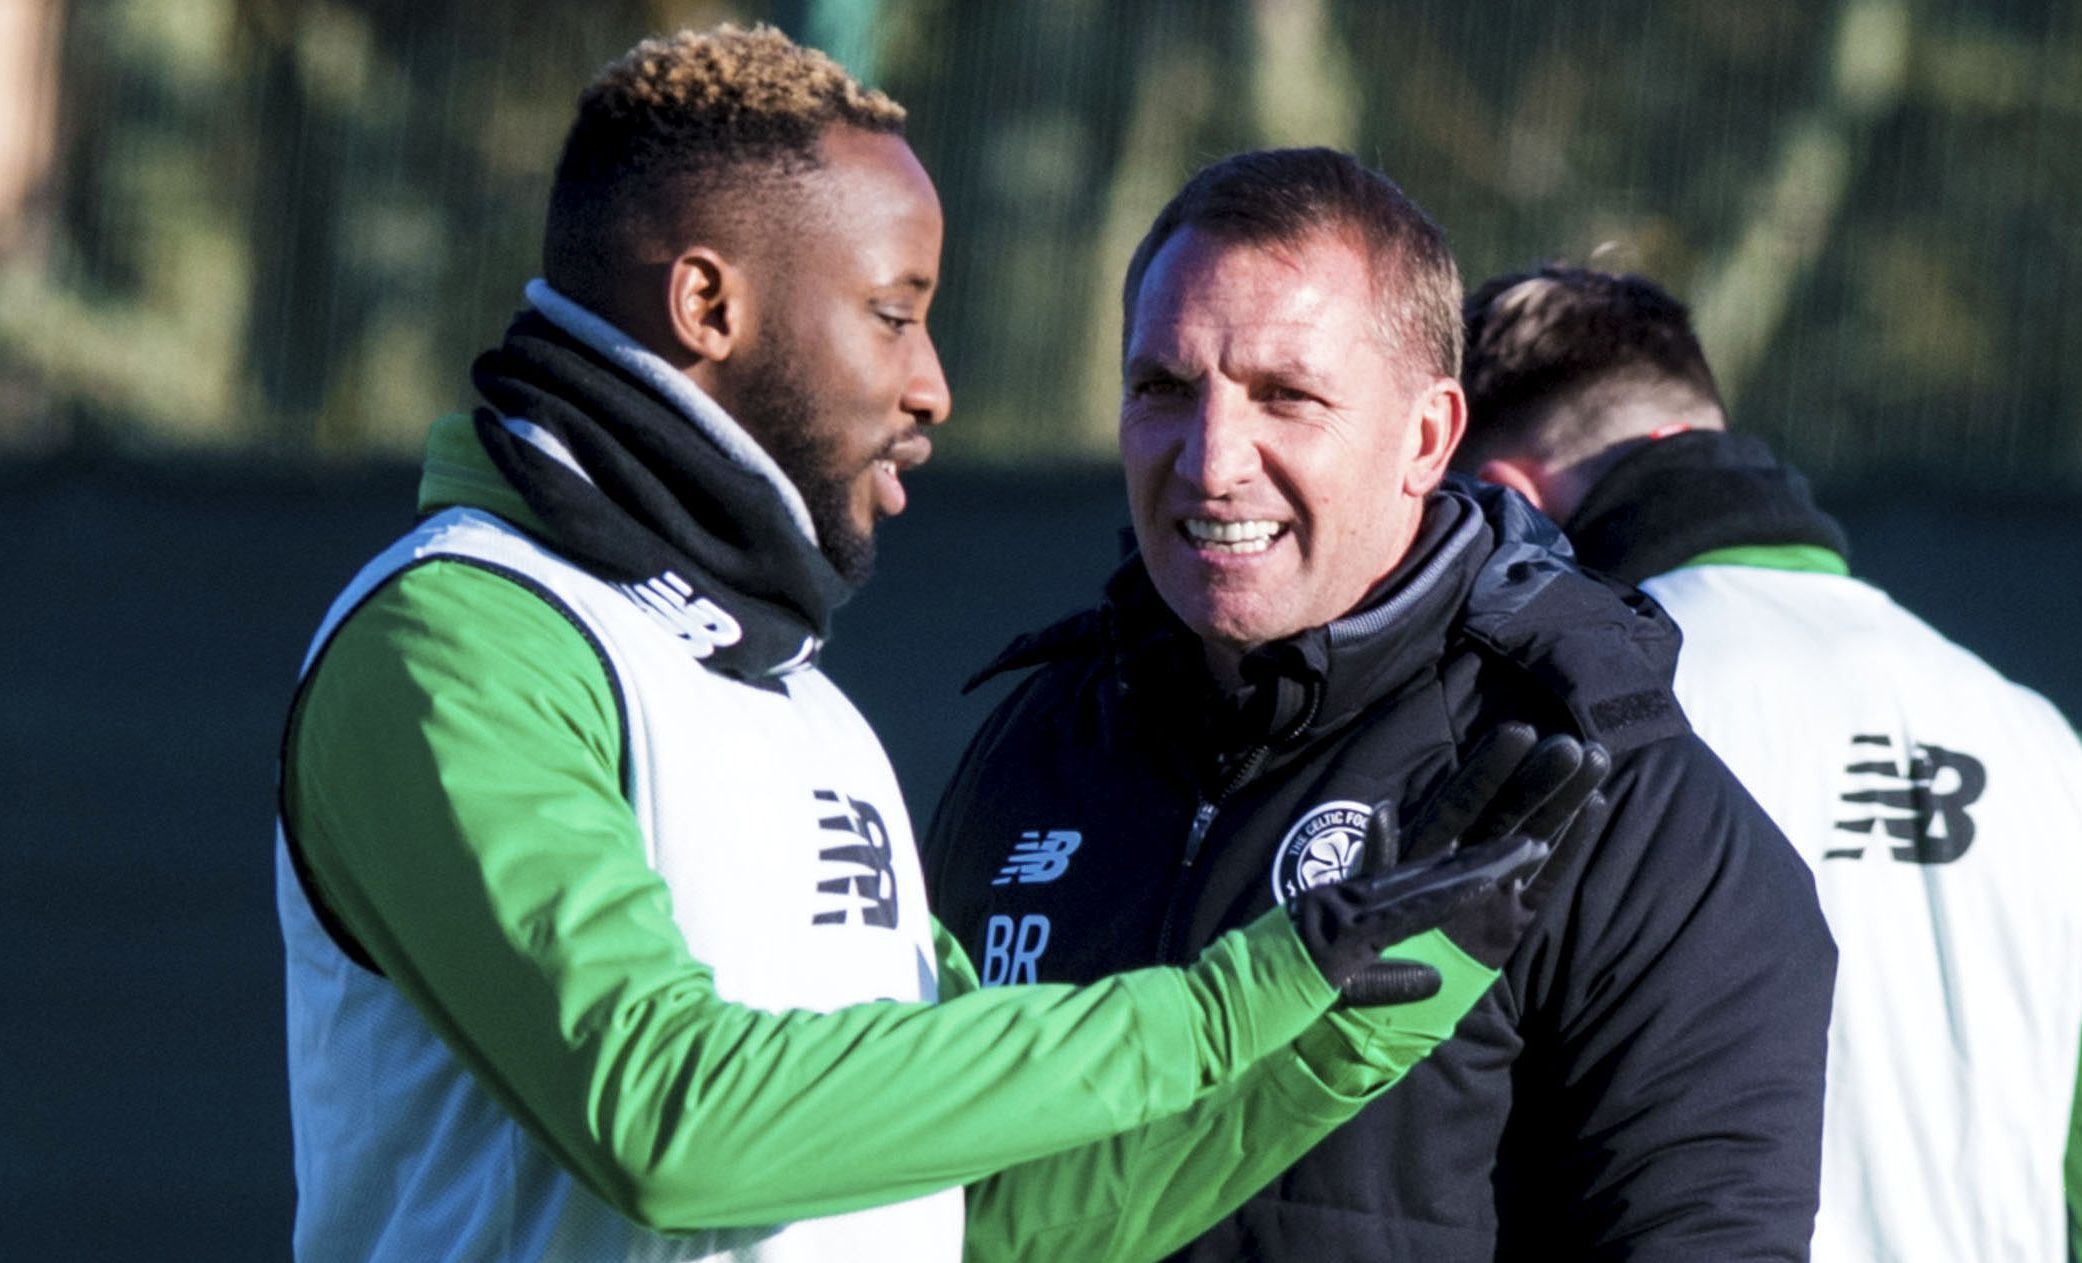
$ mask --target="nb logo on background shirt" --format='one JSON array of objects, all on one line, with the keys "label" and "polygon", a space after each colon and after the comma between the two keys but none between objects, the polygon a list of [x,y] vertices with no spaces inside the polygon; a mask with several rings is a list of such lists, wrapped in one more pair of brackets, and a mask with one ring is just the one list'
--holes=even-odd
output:
[{"label": "nb logo on background shirt", "polygon": [[864,925],[894,929],[898,923],[898,903],[892,847],[885,822],[877,809],[871,804],[824,789],[814,792],[818,801],[842,806],[842,813],[821,818],[818,822],[820,829],[848,835],[853,840],[826,847],[818,853],[825,863],[851,866],[856,872],[819,881],[816,889],[823,894],[847,897],[841,907],[814,913],[812,924],[844,924],[852,916]]},{"label": "nb logo on background shirt", "polygon": [[621,588],[647,610],[661,620],[673,634],[682,640],[697,659],[709,657],[718,649],[738,643],[743,630],[733,617],[705,597],[696,596],[691,586],[673,571],[667,571],[640,584],[624,584]]},{"label": "nb logo on background shirt", "polygon": [[[1858,812],[1835,823],[1837,831],[1869,835],[1877,828],[1906,845],[1889,847],[1894,861],[1935,865],[1955,861],[1969,849],[1976,831],[1967,810],[1983,793],[1988,782],[1984,765],[1971,755],[1918,742],[1904,768],[1892,756],[1876,760],[1872,755],[1893,749],[1893,740],[1885,734],[1860,734],[1851,738],[1853,752],[1845,773],[1863,779],[1865,786],[1842,794],[1841,801]],[[1868,848],[1861,844],[1826,850],[1825,859],[1859,859]]]},{"label": "nb logo on background shirt", "polygon": [[1053,882],[1067,871],[1071,855],[1081,846],[1081,833],[1073,830],[1025,830],[1013,848],[1010,857],[991,884],[999,886],[1015,882],[1022,884],[1039,884]]}]

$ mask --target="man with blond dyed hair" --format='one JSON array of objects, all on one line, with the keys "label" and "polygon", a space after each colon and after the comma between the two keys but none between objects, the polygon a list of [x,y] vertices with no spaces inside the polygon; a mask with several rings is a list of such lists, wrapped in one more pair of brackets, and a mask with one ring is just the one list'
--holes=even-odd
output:
[{"label": "man with blond dyed hair", "polygon": [[773,30],[724,29],[642,43],[587,88],[557,172],[539,281],[503,341],[472,368],[484,406],[433,426],[418,523],[348,584],[315,636],[284,741],[276,887],[287,955],[288,1032],[301,1259],[950,1259],[970,1254],[1091,1259],[1158,1254],[1240,1199],[1443,1039],[1486,984],[1431,926],[1515,909],[1504,888],[1535,870],[1598,778],[1503,768],[1462,784],[1456,801],[1534,797],[1540,815],[1434,813],[1437,858],[1393,868],[1384,836],[1363,876],[1216,942],[1190,962],[1073,987],[978,990],[973,970],[926,912],[909,820],[886,758],[867,725],[814,664],[833,610],[870,572],[875,522],[905,508],[904,472],[924,461],[950,398],[924,319],[936,284],[942,220],[933,186],[902,138],[902,110]]}]

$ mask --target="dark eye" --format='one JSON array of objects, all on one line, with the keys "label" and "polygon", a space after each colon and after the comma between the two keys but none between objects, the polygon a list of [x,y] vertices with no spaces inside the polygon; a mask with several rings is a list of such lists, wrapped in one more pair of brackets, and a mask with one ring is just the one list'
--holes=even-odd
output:
[{"label": "dark eye", "polygon": [[877,311],[877,315],[892,331],[900,333],[919,322],[915,317],[888,311]]},{"label": "dark eye", "polygon": [[1129,395],[1133,398],[1172,398],[1185,396],[1190,388],[1188,383],[1169,375],[1151,375],[1133,380],[1129,386]]},{"label": "dark eye", "polygon": [[1259,396],[1263,402],[1293,404],[1315,402],[1315,397],[1306,391],[1290,386],[1273,384],[1263,387],[1259,392]]}]

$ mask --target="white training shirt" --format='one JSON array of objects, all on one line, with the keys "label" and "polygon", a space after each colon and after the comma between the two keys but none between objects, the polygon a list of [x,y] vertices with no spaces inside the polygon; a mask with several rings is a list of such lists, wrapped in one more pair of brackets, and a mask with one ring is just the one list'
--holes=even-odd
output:
[{"label": "white training shirt", "polygon": [[1816,1261],[2065,1260],[2068,1216],[2063,1178],[2082,1040],[2082,745],[2061,715],[2037,694],[2011,683],[1869,585],[1844,576],[1712,564],[1681,569],[1642,583],[1684,631],[1676,690],[1694,725],[1774,818],[1815,871],[1821,903],[1841,952],[1832,1025]]}]

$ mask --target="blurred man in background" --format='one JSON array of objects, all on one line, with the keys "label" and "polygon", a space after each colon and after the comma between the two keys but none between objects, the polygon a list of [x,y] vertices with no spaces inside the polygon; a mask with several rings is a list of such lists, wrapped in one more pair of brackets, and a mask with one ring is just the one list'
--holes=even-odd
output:
[{"label": "blurred man in background", "polygon": [[[1032,1224],[1059,1221],[1060,1258],[1096,1258],[1191,1234],[1448,1035],[1481,983],[1436,933],[1404,947],[1425,981],[1324,1016],[1385,947],[1433,926],[1446,914],[1514,916],[1520,899],[1497,879],[1535,867],[1549,838],[1496,837],[1492,870],[1472,851],[1334,887],[1336,915],[1268,915],[1177,969],[1147,971],[1090,988],[978,992],[968,963],[928,916],[905,805],[876,736],[814,664],[833,609],[869,574],[876,522],[905,508],[904,473],[924,460],[950,398],[926,323],[943,234],[936,190],[902,137],[902,109],[775,31],[725,29],[641,43],[585,90],[550,196],[543,283],[472,376],[486,406],[433,427],[416,528],[368,565],[334,604],[313,644],[284,743],[277,887],[286,958],[300,1258],[951,1260],[967,1245],[983,1258],[1018,1252]],[[1515,772],[1464,789],[1518,795]]]},{"label": "blurred man in background", "polygon": [[[1609,825],[1549,867],[1521,946],[1448,931],[1470,957],[1503,977],[1435,1055],[1185,1252],[1202,1260],[1799,1258],[1812,1231],[1832,953],[1808,874],[1771,822],[1689,729],[1668,688],[1678,640],[1661,612],[1577,571],[1549,524],[1500,491],[1482,497],[1441,481],[1464,424],[1459,279],[1441,233],[1393,182],[1343,153],[1319,149],[1243,153],[1200,171],[1159,214],[1127,268],[1120,438],[1137,551],[1108,582],[1101,605],[1015,643],[986,673],[1036,667],[988,720],[956,773],[927,838],[935,906],[995,982],[1096,979],[1118,968],[1188,960],[1213,938],[1350,871],[1366,802],[1410,801],[1464,760],[1475,735],[1512,718],[1605,743],[1612,752]],[[1045,842],[1062,862],[1036,874],[1020,858]]]},{"label": "blurred man in background", "polygon": [[1455,464],[1517,491],[1564,527],[1583,563],[1639,584],[1672,614],[1683,634],[1676,689],[1692,722],[1781,826],[1811,867],[1841,956],[1831,1037],[1822,1190],[1814,1253],[1820,1260],[2049,1260],[2065,1253],[2078,1183],[2075,1100],[2082,1002],[2082,748],[2062,716],[1848,572],[1842,530],[1814,504],[1804,479],[1755,438],[1728,433],[1719,393],[1683,305],[1648,280],[1562,266],[1490,280],[1467,301],[1469,430]]}]

